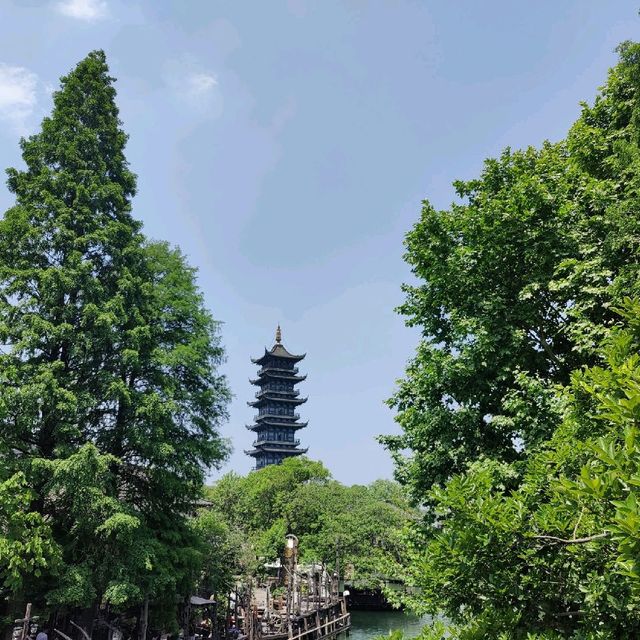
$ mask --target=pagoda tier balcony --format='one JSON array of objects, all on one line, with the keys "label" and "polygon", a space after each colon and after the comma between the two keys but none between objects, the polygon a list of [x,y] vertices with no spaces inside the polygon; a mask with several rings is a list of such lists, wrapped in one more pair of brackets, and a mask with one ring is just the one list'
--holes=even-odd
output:
[{"label": "pagoda tier balcony", "polygon": [[299,449],[289,448],[274,446],[264,446],[260,445],[260,447],[252,450],[244,450],[244,454],[254,457],[258,456],[265,453],[282,453],[292,455],[298,455],[306,453],[308,450],[308,448]]},{"label": "pagoda tier balcony", "polygon": [[300,418],[300,414],[296,413],[281,415],[269,413],[264,413],[262,414],[255,414],[253,419],[257,422],[267,420],[271,420],[284,418],[288,418],[292,420],[297,420]]},{"label": "pagoda tier balcony", "polygon": [[255,393],[255,397],[259,398],[263,397],[268,394],[274,396],[274,398],[279,399],[282,397],[283,399],[295,397],[299,397],[300,391],[296,389],[288,390],[277,390],[266,387]]},{"label": "pagoda tier balcony", "polygon": [[304,422],[287,422],[277,421],[273,419],[269,419],[268,421],[262,421],[259,423],[251,425],[245,425],[246,429],[253,431],[259,431],[264,430],[270,427],[283,428],[290,428],[294,430],[302,429],[308,426],[308,421]]},{"label": "pagoda tier balcony", "polygon": [[276,440],[255,440],[252,444],[253,447],[258,447],[264,445],[275,446],[279,446],[281,445],[295,447],[300,444],[300,439],[296,439],[292,441]]},{"label": "pagoda tier balcony", "polygon": [[271,371],[258,372],[260,376],[258,379],[250,379],[250,383],[257,386],[261,386],[265,384],[265,379],[272,379],[285,380],[288,382],[292,382],[295,384],[306,380],[306,375],[299,376],[295,375],[288,375],[281,372],[270,370]]},{"label": "pagoda tier balcony", "polygon": [[307,398],[295,398],[279,397],[268,395],[269,396],[264,396],[255,401],[247,402],[248,405],[257,408],[267,405],[270,403],[281,403],[289,405],[297,406],[303,404],[307,402]]},{"label": "pagoda tier balcony", "polygon": [[295,375],[299,373],[298,367],[284,368],[286,367],[279,367],[272,365],[265,365],[258,370],[258,376],[266,373],[271,372],[282,374]]}]

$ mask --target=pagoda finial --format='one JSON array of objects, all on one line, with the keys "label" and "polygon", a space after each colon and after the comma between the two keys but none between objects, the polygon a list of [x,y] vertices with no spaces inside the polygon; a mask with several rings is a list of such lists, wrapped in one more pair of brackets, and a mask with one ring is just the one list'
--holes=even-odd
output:
[{"label": "pagoda finial", "polygon": [[280,344],[282,340],[281,335],[281,329],[279,323],[276,330],[276,332],[275,339],[276,343]]}]

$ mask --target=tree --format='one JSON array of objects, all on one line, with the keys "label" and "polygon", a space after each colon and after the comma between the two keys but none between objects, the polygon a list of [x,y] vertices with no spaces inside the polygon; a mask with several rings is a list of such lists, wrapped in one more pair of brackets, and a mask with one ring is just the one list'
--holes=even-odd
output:
[{"label": "tree", "polygon": [[592,106],[583,105],[582,113],[565,141],[523,151],[506,150],[499,159],[487,160],[480,178],[454,184],[462,202],[438,212],[425,200],[420,220],[406,237],[406,259],[420,283],[403,287],[408,297],[400,309],[411,326],[421,327],[423,337],[390,405],[396,409],[403,434],[380,438],[395,457],[398,478],[411,487],[417,500],[423,499],[430,487],[464,470],[469,463],[485,455],[506,462],[517,460],[551,436],[561,414],[553,386],[567,384],[573,369],[598,363],[597,346],[616,318],[611,308],[638,289],[640,156],[639,151],[640,76],[639,45],[627,43],[619,47],[620,61]]},{"label": "tree", "polygon": [[213,510],[202,510],[193,521],[192,525],[202,542],[203,561],[198,565],[199,573],[198,579],[200,590],[204,589],[207,595],[212,595],[216,598],[226,598],[234,585],[241,560],[241,552],[244,540],[240,532],[232,530],[227,523],[223,515]]},{"label": "tree", "polygon": [[[332,571],[338,561],[343,572],[348,565],[351,569],[352,579],[363,585],[377,588],[389,574],[384,569],[394,569],[401,553],[399,533],[407,523],[418,518],[418,513],[410,507],[407,499],[397,483],[388,481],[377,481],[368,486],[345,486],[332,479],[323,464],[302,457],[286,459],[281,465],[271,465],[244,477],[229,473],[206,491],[216,513],[224,514],[230,531],[240,533],[240,538],[248,542],[254,553],[245,555],[270,559],[280,557],[284,549],[284,536],[292,532],[299,538],[299,558],[302,563],[324,562]],[[245,564],[242,572],[258,570]]]},{"label": "tree", "polygon": [[[592,107],[584,104],[581,116],[563,142],[524,152],[507,152],[498,160],[488,161],[480,179],[456,185],[467,202],[438,213],[426,203],[421,220],[408,237],[408,258],[424,284],[409,289],[403,310],[425,335],[392,403],[398,408],[403,436],[384,439],[398,460],[398,477],[413,490],[414,498],[429,507],[424,520],[405,531],[406,556],[395,566],[418,591],[404,599],[415,610],[447,616],[449,637],[469,640],[483,638],[636,638],[640,608],[637,555],[640,514],[637,437],[640,401],[638,270],[638,226],[640,222],[640,44],[622,44],[619,61]],[[424,633],[424,640],[444,637],[441,623]]]},{"label": "tree", "polygon": [[640,301],[626,301],[623,311],[626,327],[615,328],[605,342],[602,365],[574,374],[568,398],[569,410],[553,437],[538,452],[528,458],[521,480],[513,465],[491,460],[476,461],[467,471],[452,478],[444,488],[434,488],[432,498],[437,507],[438,530],[413,529],[407,537],[406,580],[421,589],[410,604],[422,612],[443,613],[457,626],[452,637],[476,638],[493,637],[523,638],[535,633],[545,638],[634,638],[640,633],[640,572],[638,568],[638,531],[640,520],[639,476],[640,448],[638,437],[640,398]]},{"label": "tree", "polygon": [[55,589],[42,579],[45,590],[37,595],[41,602],[87,607],[103,601],[122,606],[155,597],[175,602],[175,594],[184,592],[198,543],[186,519],[209,467],[219,465],[228,450],[218,431],[229,397],[225,379],[217,371],[223,355],[217,328],[195,283],[195,273],[178,250],[146,240],[130,210],[137,183],[123,155],[127,137],[118,118],[114,89],[103,51],[90,53],[61,83],[51,116],[44,119],[40,132],[20,142],[26,169],[8,169],[8,184],[17,201],[0,222],[0,378],[0,466],[11,476],[20,473],[30,490],[30,510],[47,520],[66,566]]}]

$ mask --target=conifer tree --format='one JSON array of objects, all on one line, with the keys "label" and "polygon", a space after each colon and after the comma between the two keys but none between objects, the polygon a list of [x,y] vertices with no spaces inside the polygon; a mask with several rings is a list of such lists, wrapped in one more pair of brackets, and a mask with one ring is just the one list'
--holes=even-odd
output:
[{"label": "conifer tree", "polygon": [[123,153],[127,139],[119,120],[114,89],[103,52],[95,50],[62,79],[51,116],[44,119],[40,132],[20,142],[26,169],[8,169],[8,185],[17,201],[0,222],[0,377],[0,481],[24,477],[30,488],[30,510],[45,516],[66,566],[54,584],[46,575],[37,582],[46,591],[39,595],[53,603],[87,607],[103,600],[125,605],[147,598],[168,597],[172,602],[196,550],[185,517],[199,491],[207,468],[220,464],[228,450],[218,431],[229,397],[225,379],[217,372],[223,356],[216,323],[205,308],[194,274],[180,253],[164,243],[148,243],[130,210],[137,183]]}]

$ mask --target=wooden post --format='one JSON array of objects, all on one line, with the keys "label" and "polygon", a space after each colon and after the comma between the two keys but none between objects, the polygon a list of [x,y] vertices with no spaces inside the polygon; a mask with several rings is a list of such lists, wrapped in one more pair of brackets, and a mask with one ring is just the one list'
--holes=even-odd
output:
[{"label": "wooden post", "polygon": [[32,603],[28,602],[26,606],[25,615],[23,619],[14,621],[17,623],[21,622],[23,623],[21,635],[19,640],[26,640],[29,634],[31,618],[32,607]]}]

